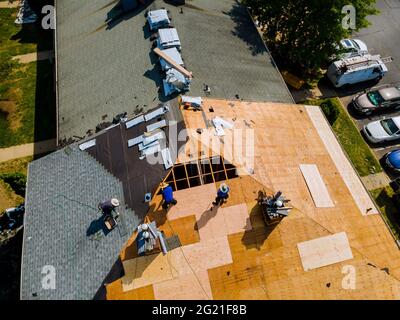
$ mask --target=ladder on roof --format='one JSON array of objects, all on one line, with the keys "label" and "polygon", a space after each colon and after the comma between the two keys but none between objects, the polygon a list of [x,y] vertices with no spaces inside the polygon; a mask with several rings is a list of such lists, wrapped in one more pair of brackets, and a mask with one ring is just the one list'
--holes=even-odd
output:
[{"label": "ladder on roof", "polygon": [[375,56],[371,56],[371,58],[367,58],[367,60],[362,61],[358,61],[351,63],[343,63],[342,67],[347,69],[348,70],[353,70],[360,67],[367,66],[368,66],[377,62],[377,61],[381,61],[383,63],[389,63],[393,61],[393,58],[390,56],[382,58]]}]

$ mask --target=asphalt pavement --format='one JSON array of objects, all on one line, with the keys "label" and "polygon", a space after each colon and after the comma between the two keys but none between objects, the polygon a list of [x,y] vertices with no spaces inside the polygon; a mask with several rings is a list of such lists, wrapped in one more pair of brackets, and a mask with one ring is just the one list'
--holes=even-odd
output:
[{"label": "asphalt pavement", "polygon": [[[355,33],[353,37],[361,40],[366,43],[371,54],[379,54],[383,57],[392,56],[393,62],[387,63],[388,72],[385,76],[379,83],[373,82],[367,82],[357,85],[353,85],[349,88],[343,89],[333,89],[333,86],[325,80],[321,82],[321,91],[329,96],[333,95],[332,91],[335,92],[356,122],[360,130],[366,124],[372,121],[393,116],[400,115],[400,111],[382,113],[372,115],[368,117],[363,116],[361,117],[354,112],[351,105],[351,101],[354,96],[369,88],[394,84],[400,85],[400,0],[377,0],[377,6],[380,11],[379,15],[367,17],[372,24],[367,28]],[[400,141],[392,143],[371,146],[378,159],[391,150],[400,148]]]}]

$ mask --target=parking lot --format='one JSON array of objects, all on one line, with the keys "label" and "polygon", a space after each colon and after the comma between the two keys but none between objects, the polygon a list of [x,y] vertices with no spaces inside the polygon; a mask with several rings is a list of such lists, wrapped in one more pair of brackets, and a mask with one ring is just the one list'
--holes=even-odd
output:
[{"label": "parking lot", "polygon": [[[381,14],[374,16],[368,18],[372,24],[369,28],[360,30],[360,32],[354,34],[353,38],[360,39],[366,43],[371,54],[379,54],[383,57],[391,56],[394,61],[387,64],[389,71],[379,83],[373,82],[368,82],[357,85],[352,85],[350,88],[334,90],[337,96],[339,96],[343,104],[348,110],[353,119],[355,120],[360,130],[366,124],[372,121],[393,116],[400,115],[400,110],[393,112],[387,112],[383,114],[376,114],[369,116],[358,116],[353,110],[351,104],[352,98],[363,91],[372,87],[378,87],[383,85],[394,84],[400,85],[400,0],[378,0],[376,4]],[[381,159],[383,155],[392,150],[400,147],[400,141],[388,144],[371,146],[378,159]],[[333,88],[331,84],[325,83],[323,85],[329,85]]]}]

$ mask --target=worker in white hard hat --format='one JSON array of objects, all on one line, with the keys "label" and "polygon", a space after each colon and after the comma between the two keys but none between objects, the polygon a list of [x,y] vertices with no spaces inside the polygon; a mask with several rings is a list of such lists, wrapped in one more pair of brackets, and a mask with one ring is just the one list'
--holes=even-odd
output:
[{"label": "worker in white hard hat", "polygon": [[275,205],[277,208],[282,208],[284,206],[282,201],[280,200],[276,200]]},{"label": "worker in white hard hat", "polygon": [[217,192],[217,196],[214,202],[212,203],[215,205],[220,205],[226,201],[228,199],[230,190],[227,184],[223,183],[222,183],[219,188]]},{"label": "worker in white hard hat", "polygon": [[102,211],[104,215],[111,215],[112,211],[116,210],[114,209],[120,206],[120,203],[118,199],[116,198],[112,198],[112,199],[104,201],[100,203],[99,202],[98,209]]}]

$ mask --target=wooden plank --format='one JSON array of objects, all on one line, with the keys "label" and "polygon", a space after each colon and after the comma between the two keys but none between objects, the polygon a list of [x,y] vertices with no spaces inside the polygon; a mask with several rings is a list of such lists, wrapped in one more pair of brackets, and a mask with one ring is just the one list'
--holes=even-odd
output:
[{"label": "wooden plank", "polygon": [[160,49],[156,47],[154,50],[154,52],[162,58],[170,65],[175,69],[181,73],[185,76],[190,79],[193,77],[192,72],[190,72],[180,65],[178,64],[172,59],[167,55],[160,50]]},{"label": "wooden plank", "polygon": [[345,232],[342,232],[331,235],[299,243],[297,245],[300,255],[302,264],[305,271],[308,271],[317,268],[333,264],[347,260],[352,259],[353,255]]},{"label": "wooden plank", "polygon": [[362,215],[378,214],[379,212],[375,205],[371,199],[348,159],[342,149],[318,106],[304,106],[313,124],[328,152],[335,164],[346,185],[358,207]]},{"label": "wooden plank", "polygon": [[330,207],[334,207],[333,201],[331,199],[329,193],[316,165],[314,164],[300,164],[299,166],[305,180],[308,188],[310,192],[316,207],[322,207],[320,208]]}]

